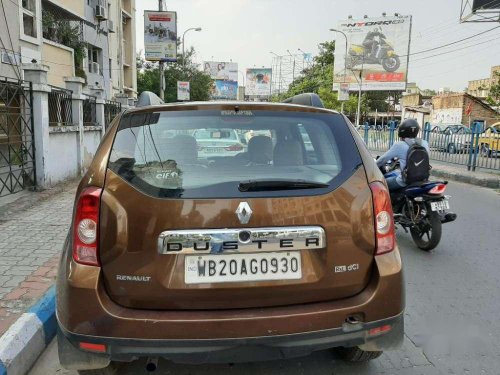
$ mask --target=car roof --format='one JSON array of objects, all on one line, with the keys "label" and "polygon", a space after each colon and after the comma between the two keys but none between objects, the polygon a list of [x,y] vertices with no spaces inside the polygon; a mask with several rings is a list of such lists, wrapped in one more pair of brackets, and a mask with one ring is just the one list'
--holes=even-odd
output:
[{"label": "car roof", "polygon": [[324,113],[339,114],[339,112],[334,110],[324,108],[287,103],[265,102],[228,101],[196,101],[192,102],[179,102],[144,106],[127,110],[126,113],[145,112],[158,110],[179,109],[203,110],[206,107],[222,107],[227,109],[231,107],[236,107],[251,108],[263,110],[271,110],[276,109],[282,111],[290,110],[291,111],[300,111]]}]

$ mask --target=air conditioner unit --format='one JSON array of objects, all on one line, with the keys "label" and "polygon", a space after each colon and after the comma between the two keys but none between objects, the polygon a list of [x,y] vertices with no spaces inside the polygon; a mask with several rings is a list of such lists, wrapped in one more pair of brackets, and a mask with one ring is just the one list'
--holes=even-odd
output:
[{"label": "air conditioner unit", "polygon": [[91,62],[89,68],[90,66],[90,72],[96,74],[100,74],[100,67],[99,63],[95,62]]},{"label": "air conditioner unit", "polygon": [[104,6],[98,5],[95,7],[95,17],[99,20],[101,20],[106,19],[105,10]]},{"label": "air conditioner unit", "polygon": [[108,20],[108,32],[111,33],[115,33],[114,24],[112,20]]}]

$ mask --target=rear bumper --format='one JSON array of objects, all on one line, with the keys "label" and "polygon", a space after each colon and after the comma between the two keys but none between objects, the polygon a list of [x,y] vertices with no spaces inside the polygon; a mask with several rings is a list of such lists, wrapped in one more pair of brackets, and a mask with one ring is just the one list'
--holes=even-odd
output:
[{"label": "rear bumper", "polygon": [[[57,284],[57,301],[56,314],[61,331],[74,348],[79,341],[108,344],[107,356],[114,360],[129,360],[142,356],[160,356],[179,361],[224,361],[225,356],[240,358],[239,352],[251,348],[250,354],[256,358],[264,359],[278,355],[278,357],[303,355],[315,350],[338,346],[361,346],[366,350],[383,350],[398,347],[403,335],[403,315],[405,301],[403,273],[399,250],[375,257],[371,279],[364,290],[354,296],[338,300],[276,307],[214,310],[142,310],[123,307],[113,302],[106,293],[102,280],[100,268],[80,265],[73,262],[66,249],[62,255]],[[391,331],[377,336],[368,336],[368,329],[387,324],[391,325]],[[354,325],[346,323],[346,318],[356,316],[361,323]]]},{"label": "rear bumper", "polygon": [[[129,362],[142,357],[161,357],[179,363],[214,363],[243,362],[282,359],[308,355],[314,351],[341,346],[359,346],[363,349],[373,351],[395,349],[401,346],[404,335],[404,317],[402,313],[397,316],[375,322],[352,325],[347,323],[342,327],[325,330],[286,335],[242,338],[233,339],[193,340],[158,340],[111,338],[80,335],[71,333],[60,327],[59,334],[59,342],[77,348],[80,342],[100,344],[106,345],[106,353],[98,355],[106,362],[111,361]],[[386,333],[370,335],[369,329],[390,325],[391,329]]]}]

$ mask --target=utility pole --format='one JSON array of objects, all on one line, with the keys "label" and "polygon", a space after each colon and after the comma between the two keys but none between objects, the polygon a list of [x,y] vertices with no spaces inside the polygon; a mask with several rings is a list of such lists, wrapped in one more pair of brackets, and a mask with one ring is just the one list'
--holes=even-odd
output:
[{"label": "utility pole", "polygon": [[362,77],[364,66],[364,58],[363,56],[361,71],[360,69],[359,76],[359,85],[358,102],[357,113],[356,118],[357,116],[356,123],[358,125],[360,125],[361,104],[362,86]]},{"label": "utility pole", "polygon": [[[347,35],[342,31],[335,29],[330,29],[330,31],[333,31],[339,33],[343,35],[345,39],[345,46],[344,65],[344,77],[343,81],[345,85],[346,80],[347,70],[347,60],[348,46],[348,42]],[[342,101],[341,104],[341,112],[343,115],[344,111],[344,101]],[[339,93],[340,91],[340,86],[339,88]]]},{"label": "utility pole", "polygon": [[[159,83],[160,97],[163,101],[164,99],[165,82],[164,71],[164,61],[160,60],[159,65],[160,81]],[[159,0],[158,3],[158,8],[159,12],[164,11],[164,7],[163,0]]]}]

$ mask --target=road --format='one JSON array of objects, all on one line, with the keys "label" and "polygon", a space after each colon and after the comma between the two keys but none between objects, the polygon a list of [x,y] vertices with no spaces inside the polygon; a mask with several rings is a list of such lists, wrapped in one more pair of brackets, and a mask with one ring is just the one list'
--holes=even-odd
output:
[{"label": "road", "polygon": [[[500,304],[500,192],[459,183],[451,182],[446,193],[451,194],[451,206],[459,216],[456,222],[445,225],[441,243],[436,250],[430,253],[419,251],[412,242],[410,235],[399,229],[398,240],[405,264],[407,291],[406,336],[403,348],[398,351],[385,353],[382,357],[368,364],[354,365],[343,363],[330,351],[317,352],[305,358],[248,364],[230,364],[195,366],[179,365],[160,360],[159,367],[156,373],[160,375],[169,374],[279,374],[426,374],[500,374],[500,322],[499,318]],[[31,370],[30,375],[63,374],[77,374],[60,368],[58,363],[56,342],[53,342]],[[145,361],[137,361],[124,367],[119,374],[146,374]]]}]

